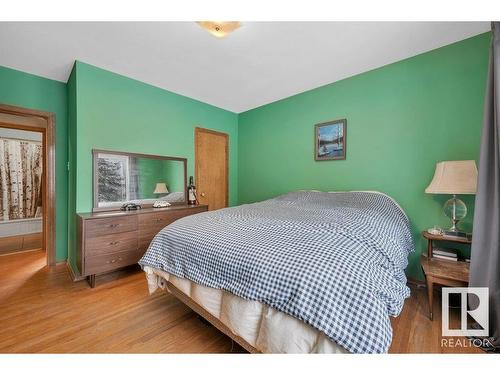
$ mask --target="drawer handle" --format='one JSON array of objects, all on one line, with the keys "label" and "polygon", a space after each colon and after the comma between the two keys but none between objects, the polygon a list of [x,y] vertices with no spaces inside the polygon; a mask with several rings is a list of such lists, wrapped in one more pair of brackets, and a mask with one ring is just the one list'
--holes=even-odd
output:
[{"label": "drawer handle", "polygon": [[111,228],[115,228],[119,226],[121,224],[110,224],[109,227]]},{"label": "drawer handle", "polygon": [[115,262],[120,261],[123,259],[120,257],[113,259],[109,262],[107,263],[117,263]]},{"label": "drawer handle", "polygon": [[119,244],[119,241],[112,241],[114,242],[110,242],[109,245],[113,246]]},{"label": "drawer handle", "polygon": [[157,217],[156,222],[160,222],[164,220],[162,218],[158,218]]}]

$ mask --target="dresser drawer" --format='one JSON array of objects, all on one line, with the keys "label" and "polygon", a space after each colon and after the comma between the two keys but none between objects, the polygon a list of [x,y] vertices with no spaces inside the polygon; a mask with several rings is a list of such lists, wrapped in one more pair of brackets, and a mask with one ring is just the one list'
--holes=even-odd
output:
[{"label": "dresser drawer", "polygon": [[137,230],[137,216],[133,215],[121,217],[104,218],[88,220],[85,225],[85,237],[88,238],[105,235],[116,233],[126,232],[131,231]]},{"label": "dresser drawer", "polygon": [[176,220],[172,218],[171,212],[156,212],[158,213],[153,213],[141,215],[139,219],[139,251],[145,252],[147,249],[154,236],[166,226]]},{"label": "dresser drawer", "polygon": [[180,218],[201,212],[206,211],[206,210],[203,206],[198,208],[194,208],[162,211],[144,214],[139,216],[139,230],[148,230],[152,227],[158,227],[162,228],[175,221]]},{"label": "dresser drawer", "polygon": [[108,254],[88,257],[85,260],[85,274],[88,275],[96,274],[115,270],[116,269],[130,265],[135,264],[139,261],[143,254],[135,249],[131,251],[127,251]]},{"label": "dresser drawer", "polygon": [[160,209],[148,208],[132,212],[115,212],[81,213],[77,216],[78,223],[77,232],[78,250],[76,256],[77,266],[82,276],[90,276],[90,283],[93,288],[95,284],[95,275],[113,271],[123,267],[135,264],[139,261],[150,244],[155,235],[168,225],[183,217],[207,211],[207,206],[190,206],[185,205]]},{"label": "dresser drawer", "polygon": [[156,212],[139,215],[141,216],[138,219],[139,230],[147,230],[153,227],[160,227],[162,228],[174,221],[172,212],[166,211]]},{"label": "dresser drawer", "polygon": [[86,256],[104,255],[104,254],[128,251],[137,250],[138,246],[138,242],[137,231],[132,231],[130,232],[117,233],[89,238],[87,238],[85,251]]},{"label": "dresser drawer", "polygon": [[197,206],[187,209],[181,210],[183,214],[183,216],[187,216],[203,212],[206,212],[208,209],[208,207],[203,205],[201,206]]},{"label": "dresser drawer", "polygon": [[164,211],[162,211],[140,215],[139,220],[139,249],[144,252],[148,247],[152,240],[158,232],[168,225],[181,218],[187,216],[206,211],[206,207],[204,206],[194,208]]}]

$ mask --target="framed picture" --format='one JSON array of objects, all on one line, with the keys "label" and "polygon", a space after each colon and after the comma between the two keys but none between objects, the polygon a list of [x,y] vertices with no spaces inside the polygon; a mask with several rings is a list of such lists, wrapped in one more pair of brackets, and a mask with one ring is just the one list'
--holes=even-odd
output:
[{"label": "framed picture", "polygon": [[337,120],[321,123],[315,125],[315,160],[319,161],[326,160],[342,160],[346,158],[346,126],[347,122],[345,118]]}]

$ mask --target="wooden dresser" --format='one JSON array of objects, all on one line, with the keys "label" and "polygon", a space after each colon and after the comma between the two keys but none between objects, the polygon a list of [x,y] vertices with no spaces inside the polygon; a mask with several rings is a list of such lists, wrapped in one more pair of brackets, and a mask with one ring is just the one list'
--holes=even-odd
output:
[{"label": "wooden dresser", "polygon": [[95,287],[95,278],[96,274],[106,273],[138,262],[147,249],[154,236],[162,229],[179,218],[206,211],[209,207],[205,205],[190,206],[186,205],[177,205],[166,208],[147,208],[135,211],[113,211],[78,214],[78,236],[77,263],[81,276],[87,277],[91,287]]}]

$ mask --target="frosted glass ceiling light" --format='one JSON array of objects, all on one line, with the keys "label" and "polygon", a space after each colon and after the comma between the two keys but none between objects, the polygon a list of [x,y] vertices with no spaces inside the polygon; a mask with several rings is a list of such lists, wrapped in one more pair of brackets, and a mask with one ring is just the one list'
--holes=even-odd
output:
[{"label": "frosted glass ceiling light", "polygon": [[228,21],[224,22],[220,21],[198,21],[197,23],[204,29],[210,33],[218,38],[223,38],[241,26],[241,22],[235,21]]}]

